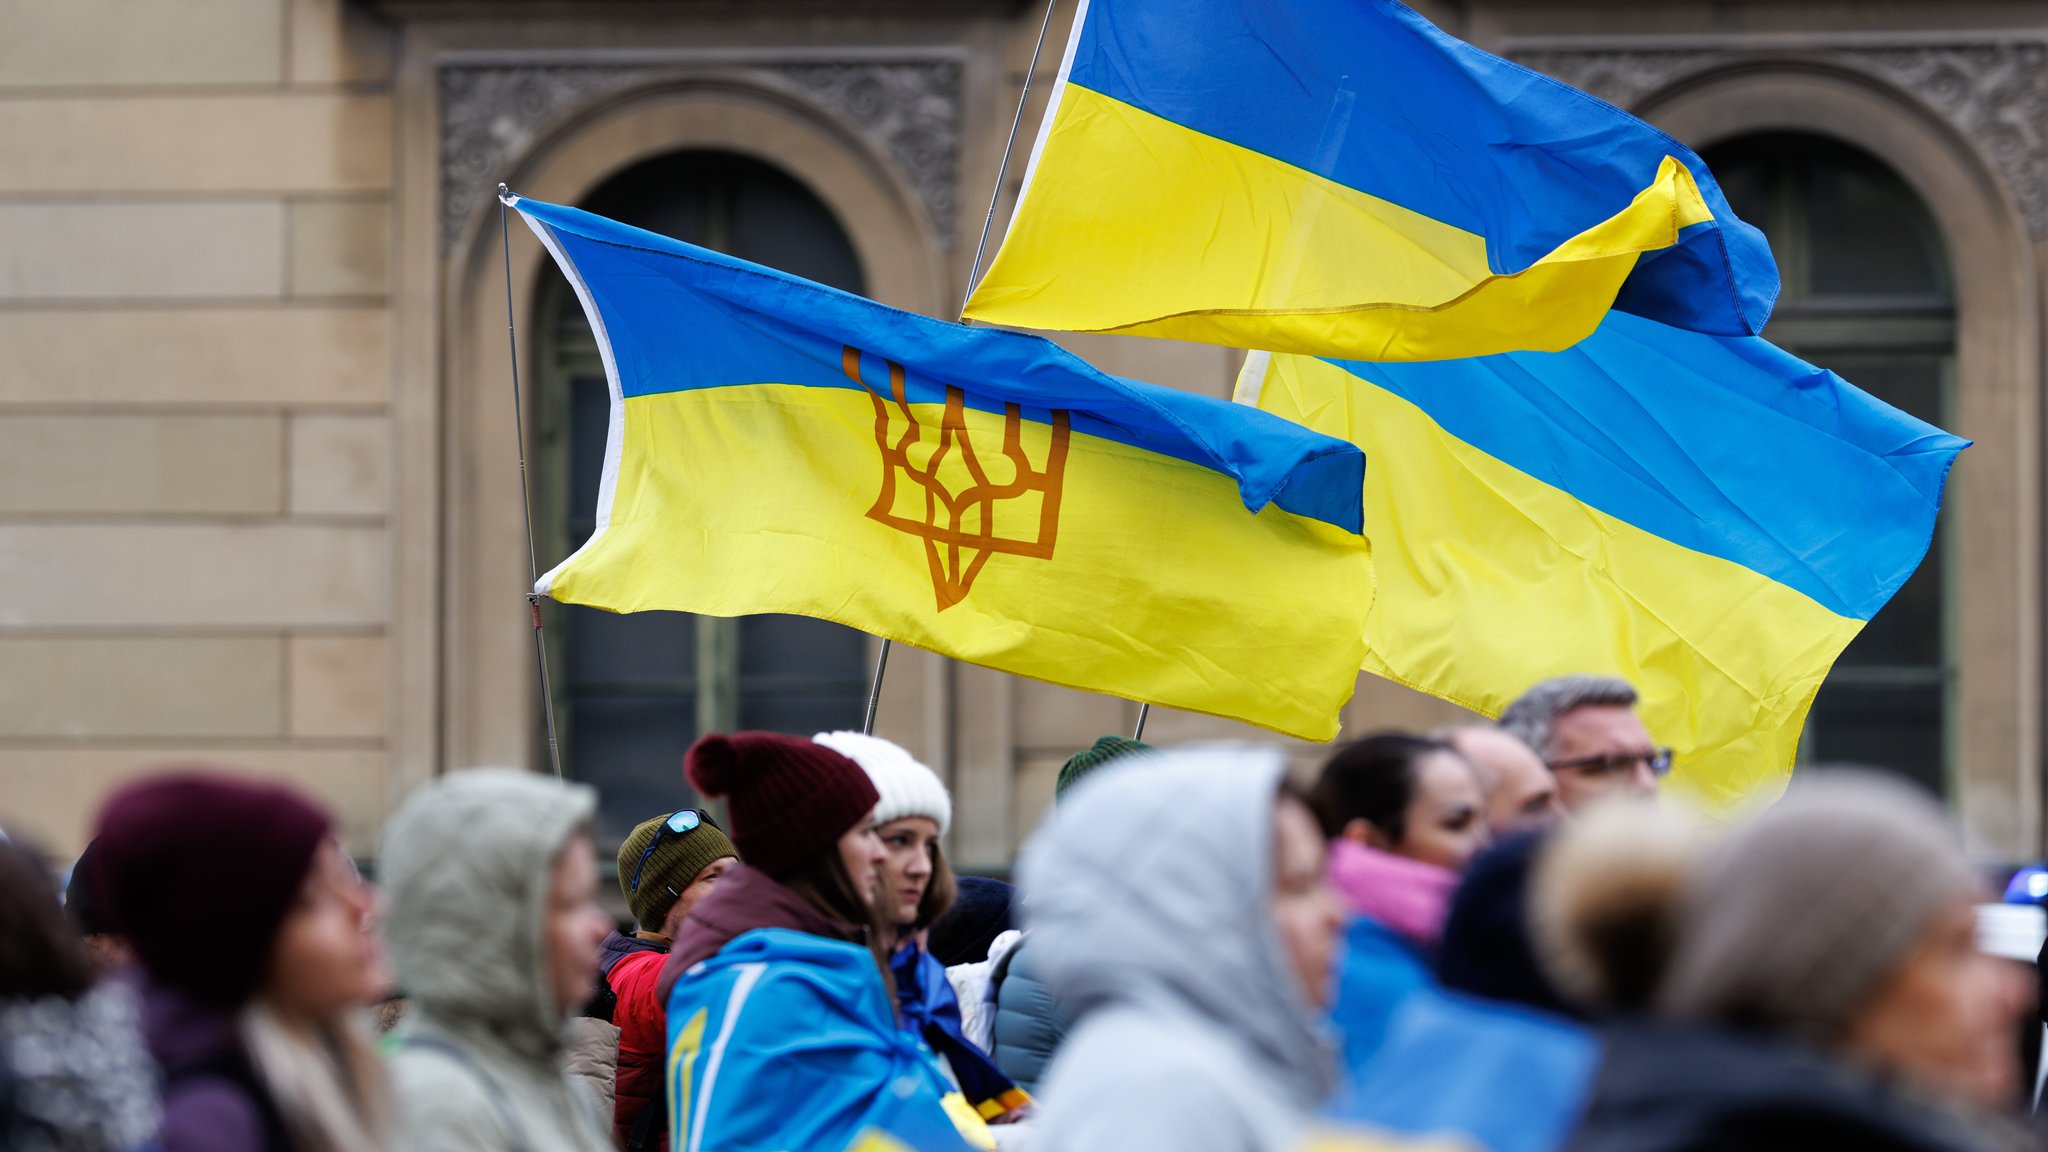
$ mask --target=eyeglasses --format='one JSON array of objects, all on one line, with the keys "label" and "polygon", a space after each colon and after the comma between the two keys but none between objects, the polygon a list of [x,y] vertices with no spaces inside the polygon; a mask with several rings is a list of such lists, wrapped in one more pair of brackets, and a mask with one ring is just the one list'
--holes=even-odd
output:
[{"label": "eyeglasses", "polygon": [[697,809],[684,809],[673,812],[657,831],[655,835],[639,857],[628,889],[629,893],[637,893],[645,866],[650,858],[666,837],[672,834],[680,836],[694,830],[710,820],[706,814]]},{"label": "eyeglasses", "polygon": [[1647,766],[1653,774],[1659,777],[1666,776],[1673,766],[1673,753],[1669,747],[1633,753],[1615,753],[1549,764],[1553,772],[1576,771],[1590,778],[1600,778],[1632,772],[1639,765]]}]

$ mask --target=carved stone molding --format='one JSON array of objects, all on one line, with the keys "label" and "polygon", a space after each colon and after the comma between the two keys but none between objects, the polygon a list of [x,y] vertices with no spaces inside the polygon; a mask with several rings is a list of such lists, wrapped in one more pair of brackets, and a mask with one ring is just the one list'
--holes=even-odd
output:
[{"label": "carved stone molding", "polygon": [[[439,69],[441,251],[450,255],[469,217],[487,201],[512,161],[531,145],[541,130],[578,107],[626,90],[703,74],[689,65],[523,64],[448,64]],[[899,168],[924,205],[944,245],[951,246],[957,211],[957,178],[962,100],[962,65],[952,60],[779,62],[747,65],[738,70],[811,98],[856,124]]]},{"label": "carved stone molding", "polygon": [[1683,78],[1705,70],[1712,64],[1730,58],[1730,54],[1707,49],[1679,48],[1645,48],[1641,49],[1550,47],[1511,52],[1514,60],[1623,108],[1631,108],[1642,98]]},{"label": "carved stone molding", "polygon": [[1534,46],[1509,53],[1519,61],[1627,109],[1659,90],[1696,75],[1733,65],[1780,62],[1820,62],[1872,76],[1918,99],[1958,129],[1979,151],[2008,187],[2034,240],[2048,240],[2048,40],[2008,39],[1891,45],[1852,45],[1810,48],[1708,46]]}]

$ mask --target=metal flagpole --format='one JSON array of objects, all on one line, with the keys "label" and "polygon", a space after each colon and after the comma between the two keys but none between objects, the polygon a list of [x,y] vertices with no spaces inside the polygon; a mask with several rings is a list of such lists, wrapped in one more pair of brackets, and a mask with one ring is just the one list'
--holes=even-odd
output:
[{"label": "metal flagpole", "polygon": [[501,206],[501,235],[515,427],[530,576],[527,598],[530,609],[551,766],[558,780],[563,779],[541,609],[541,596],[531,589],[538,583],[537,555],[523,432],[523,403],[521,395],[509,256],[509,211],[511,195],[507,184],[499,183],[498,194]]},{"label": "metal flagpole", "polygon": [[1150,703],[1142,703],[1132,738],[1135,741],[1142,741],[1147,720],[1149,716]]},{"label": "metal flagpole", "polygon": [[873,674],[871,689],[866,707],[862,730],[864,734],[872,735],[877,713],[880,693],[887,662],[892,645],[891,641],[884,638],[880,646],[877,660]]},{"label": "metal flagpole", "polygon": [[[1044,44],[1058,0],[1048,0],[1015,112],[967,280],[959,317],[963,322],[965,309],[975,287],[1009,164]],[[885,637],[880,645],[863,723],[863,733],[872,734],[878,708],[886,664],[893,642]]]},{"label": "metal flagpole", "polygon": [[1028,67],[992,194],[979,237],[960,311],[963,321],[965,309],[975,287],[986,246],[992,227],[993,218],[1007,171],[1048,30],[1058,0],[1048,0],[1030,63]]}]

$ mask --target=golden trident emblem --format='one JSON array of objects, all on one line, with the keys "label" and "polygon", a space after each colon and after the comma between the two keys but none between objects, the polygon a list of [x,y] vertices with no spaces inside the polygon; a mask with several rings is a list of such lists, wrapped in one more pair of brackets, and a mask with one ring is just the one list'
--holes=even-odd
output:
[{"label": "golden trident emblem", "polygon": [[[963,600],[989,557],[995,553],[1050,559],[1054,552],[1070,431],[1067,411],[1053,411],[1042,467],[1032,465],[1025,444],[1026,422],[1016,404],[1005,405],[1001,457],[985,460],[975,449],[966,420],[963,391],[949,385],[939,426],[933,430],[922,424],[906,399],[904,367],[886,360],[891,395],[884,397],[861,378],[859,349],[843,347],[843,372],[869,393],[875,413],[875,436],[883,467],[881,489],[867,517],[922,539],[940,612]],[[998,509],[1011,513],[1004,525],[1027,528],[1030,534],[1003,535],[998,528]]]}]

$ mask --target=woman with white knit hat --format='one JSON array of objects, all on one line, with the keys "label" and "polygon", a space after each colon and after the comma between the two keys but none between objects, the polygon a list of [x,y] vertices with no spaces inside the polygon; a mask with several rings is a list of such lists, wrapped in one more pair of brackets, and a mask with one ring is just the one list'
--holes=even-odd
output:
[{"label": "woman with white knit hat", "polygon": [[925,1040],[946,1063],[968,1101],[989,1121],[1000,1124],[1022,1118],[1032,1101],[964,1032],[960,1007],[943,965],[925,949],[926,933],[955,899],[956,881],[941,845],[953,815],[949,793],[936,774],[897,744],[877,737],[845,731],[815,735],[814,740],[852,760],[865,771],[879,795],[874,824],[888,854],[880,869],[879,917],[896,933],[889,946],[903,1028]]}]

